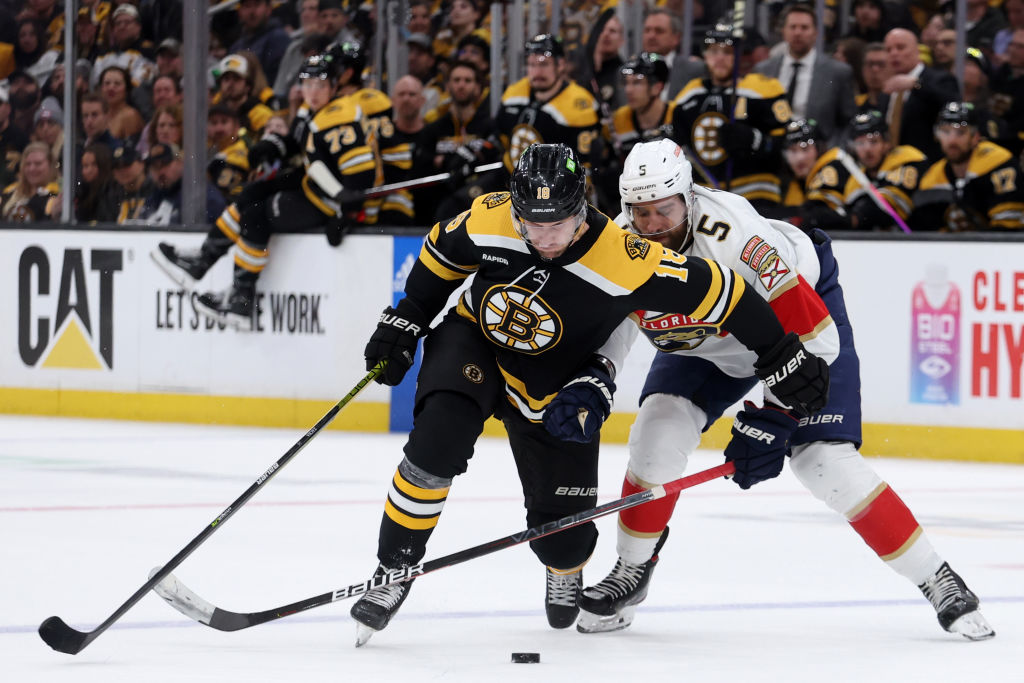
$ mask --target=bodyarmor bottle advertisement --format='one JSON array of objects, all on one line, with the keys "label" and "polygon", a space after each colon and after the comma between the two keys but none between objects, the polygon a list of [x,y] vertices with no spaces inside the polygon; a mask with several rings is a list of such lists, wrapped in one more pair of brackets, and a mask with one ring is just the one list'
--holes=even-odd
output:
[{"label": "bodyarmor bottle advertisement", "polygon": [[959,405],[959,374],[961,297],[959,288],[950,279],[945,265],[931,264],[926,269],[925,279],[915,284],[912,291],[911,332],[911,384],[910,401],[918,403]]}]

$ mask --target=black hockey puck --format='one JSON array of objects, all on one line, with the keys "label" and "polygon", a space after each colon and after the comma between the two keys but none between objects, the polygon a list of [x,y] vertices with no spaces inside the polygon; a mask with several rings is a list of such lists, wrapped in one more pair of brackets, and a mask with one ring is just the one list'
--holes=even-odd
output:
[{"label": "black hockey puck", "polygon": [[514,652],[511,656],[512,663],[540,663],[540,654],[532,652]]}]

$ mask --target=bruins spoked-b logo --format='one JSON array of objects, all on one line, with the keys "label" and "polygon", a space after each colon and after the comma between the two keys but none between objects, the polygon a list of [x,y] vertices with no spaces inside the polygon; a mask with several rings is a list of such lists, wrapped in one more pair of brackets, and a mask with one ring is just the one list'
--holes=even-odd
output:
[{"label": "bruins spoked-b logo", "polygon": [[716,165],[722,162],[727,155],[721,144],[719,137],[719,129],[723,123],[727,122],[726,116],[718,112],[706,112],[697,118],[693,125],[691,136],[694,150],[702,162],[709,165]]},{"label": "bruins spoked-b logo", "polygon": [[626,236],[625,243],[626,252],[631,260],[644,259],[647,255],[651,245],[648,241],[634,234],[630,234]]},{"label": "bruins spoked-b logo", "polygon": [[488,209],[493,209],[507,202],[510,198],[510,192],[496,192],[490,194],[484,198],[483,202]]},{"label": "bruins spoked-b logo", "polygon": [[482,296],[480,320],[481,329],[488,338],[495,343],[521,353],[538,354],[556,345],[562,336],[563,326],[559,316],[546,302],[531,291],[515,285],[495,285]]},{"label": "bruins spoked-b logo", "polygon": [[462,374],[466,379],[475,384],[481,384],[485,378],[483,371],[480,366],[474,363],[469,363],[462,367]]}]

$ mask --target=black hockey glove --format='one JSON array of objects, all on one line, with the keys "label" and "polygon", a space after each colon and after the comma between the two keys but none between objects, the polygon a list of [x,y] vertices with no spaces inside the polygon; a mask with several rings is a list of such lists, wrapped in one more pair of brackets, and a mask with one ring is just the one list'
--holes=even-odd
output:
[{"label": "black hockey glove", "polygon": [[724,451],[726,462],[734,462],[736,470],[732,480],[742,489],[748,489],[759,482],[778,476],[782,470],[785,458],[789,451],[789,440],[799,421],[783,408],[769,404],[760,409],[750,401],[744,401],[744,408],[736,415],[732,429],[732,437]]},{"label": "black hockey glove", "polygon": [[744,155],[761,150],[765,142],[765,138],[761,131],[744,123],[734,122],[725,122],[718,129],[718,136],[719,144],[731,155]]},{"label": "black hockey glove", "polygon": [[324,226],[325,235],[328,242],[331,246],[336,247],[341,244],[345,236],[352,227],[345,215],[329,217]]},{"label": "black hockey glove", "polygon": [[399,384],[413,364],[418,339],[427,333],[429,322],[423,312],[406,297],[398,303],[398,307],[387,307],[381,315],[376,328],[364,350],[367,371],[371,370],[382,360],[389,361],[383,371],[375,380],[379,383],[395,387]]},{"label": "black hockey glove", "polygon": [[446,170],[450,175],[446,185],[455,190],[460,189],[463,185],[468,177],[472,175],[477,161],[477,156],[471,149],[464,145],[458,147],[447,157]]},{"label": "black hockey glove", "polygon": [[851,228],[850,219],[846,214],[837,212],[823,202],[817,201],[803,203],[799,208],[800,226],[803,230],[807,231],[817,228],[827,231],[832,230],[847,230]]},{"label": "black hockey glove", "polygon": [[563,440],[584,443],[591,441],[609,415],[611,410],[615,385],[613,380],[614,368],[608,360],[595,356],[594,360],[566,383],[545,409],[543,420],[544,426],[550,434]]},{"label": "black hockey glove", "polygon": [[870,197],[862,196],[855,201],[849,210],[851,227],[860,230],[871,230],[888,229],[895,225],[895,220]]},{"label": "black hockey glove", "polygon": [[829,368],[825,361],[806,350],[795,333],[789,332],[771,349],[760,356],[754,364],[755,373],[778,400],[791,407],[792,411],[801,417],[812,415],[820,411],[827,404],[829,389]]},{"label": "black hockey glove", "polygon": [[276,133],[268,132],[249,149],[248,156],[249,165],[251,169],[256,169],[265,164],[271,165],[275,162],[283,162],[289,157],[298,152],[296,143],[288,136],[282,136]]}]

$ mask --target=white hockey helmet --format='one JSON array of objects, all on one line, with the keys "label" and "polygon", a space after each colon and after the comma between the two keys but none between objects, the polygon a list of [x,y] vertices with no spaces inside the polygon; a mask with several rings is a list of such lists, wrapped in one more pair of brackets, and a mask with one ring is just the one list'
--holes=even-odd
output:
[{"label": "white hockey helmet", "polygon": [[621,208],[624,216],[631,221],[631,205],[657,200],[680,195],[686,205],[688,214],[692,215],[695,208],[695,197],[693,187],[692,167],[678,144],[668,139],[637,143],[625,160],[619,182]]}]

